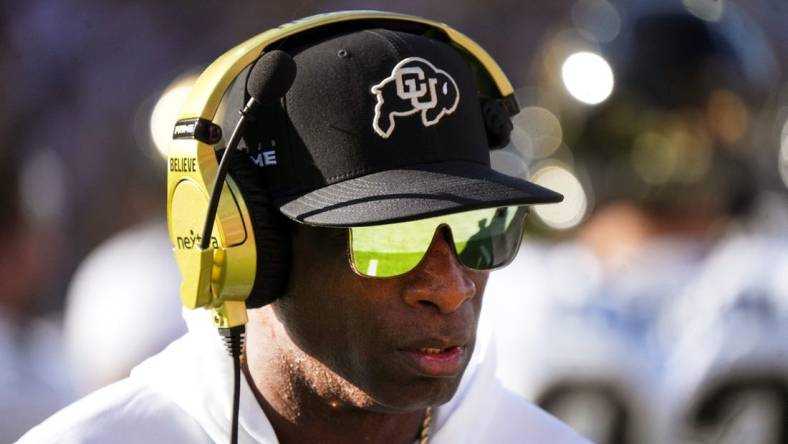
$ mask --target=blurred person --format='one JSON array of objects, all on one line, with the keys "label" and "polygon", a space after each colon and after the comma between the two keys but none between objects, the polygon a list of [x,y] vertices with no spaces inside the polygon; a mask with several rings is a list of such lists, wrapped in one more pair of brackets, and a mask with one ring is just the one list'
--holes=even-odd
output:
[{"label": "blurred person", "polygon": [[[689,362],[672,360],[677,341],[690,334],[699,318],[721,316],[723,306],[731,306],[752,296],[746,286],[725,287],[725,275],[749,275],[752,256],[779,258],[785,255],[780,239],[759,240],[746,223],[756,205],[765,174],[759,173],[757,161],[767,153],[760,136],[760,113],[774,87],[774,61],[754,25],[729,4],[718,21],[704,20],[685,8],[647,3],[620,9],[621,32],[608,43],[593,43],[612,68],[616,82],[611,95],[599,104],[584,107],[558,99],[565,140],[593,208],[572,239],[553,246],[526,243],[512,267],[490,279],[489,292],[510,292],[519,309],[497,298],[487,306],[499,339],[500,373],[509,386],[542,401],[542,405],[596,442],[678,442],[682,435],[675,430],[692,427],[689,417],[675,418],[673,411],[689,411],[676,403],[688,403],[698,388],[681,385],[684,397],[675,394],[676,382]],[[751,276],[768,281],[783,272],[771,262]],[[786,296],[772,288],[758,296],[780,307]],[[671,321],[678,303],[688,307],[680,321]],[[529,282],[527,303],[519,294],[521,288],[514,281]],[[753,255],[736,255],[743,246],[756,249]],[[720,255],[733,261],[717,269]],[[706,280],[703,292],[691,294]],[[704,331],[707,342],[716,335]],[[529,323],[519,319],[527,313]]]},{"label": "blurred person", "polygon": [[[507,142],[509,116],[517,105],[503,73],[481,48],[443,25],[408,16],[361,12],[308,18],[268,32],[223,55],[199,80],[186,106],[205,106],[212,120],[226,89],[229,110],[243,109],[242,113],[219,112],[220,132],[211,120],[187,117],[176,123],[169,164],[168,209],[170,236],[183,277],[181,296],[187,306],[213,309],[188,313],[189,333],[134,369],[130,377],[88,396],[31,430],[19,442],[356,442],[449,443],[524,442],[579,443],[587,441],[528,402],[502,388],[494,376],[494,359],[483,356],[488,344],[475,333],[489,270],[508,263],[519,244],[527,205],[559,201],[559,194],[529,182],[500,174],[490,169],[490,150]],[[227,339],[232,363],[223,351],[215,328]],[[244,352],[242,336],[248,319],[248,341]],[[226,149],[217,161],[213,144]],[[227,182],[219,171],[229,164]],[[215,182],[218,193],[206,191]]]},{"label": "blurred person", "polygon": [[721,240],[698,269],[694,280],[668,309],[660,321],[659,330],[664,342],[672,344],[672,349],[666,360],[664,382],[674,408],[669,414],[668,425],[673,427],[672,439],[676,442],[709,442],[732,443],[744,441],[758,443],[786,442],[788,438],[788,253],[788,238],[756,233],[739,233]]},{"label": "blurred person", "polygon": [[0,157],[0,240],[7,252],[0,256],[0,354],[0,384],[3,388],[0,392],[0,442],[11,442],[32,426],[72,401],[74,397],[62,352],[60,324],[56,321],[37,312],[37,304],[54,270],[47,267],[50,263],[41,257],[44,253],[57,246],[56,237],[43,224],[39,224],[27,213],[19,178],[26,165],[4,152]]},{"label": "blurred person", "polygon": [[[148,357],[160,351],[169,343],[186,332],[186,326],[181,315],[181,303],[171,295],[178,293],[179,273],[171,251],[166,225],[162,222],[150,221],[127,229],[114,235],[100,245],[84,259],[76,271],[68,290],[65,305],[63,327],[64,345],[76,391],[81,396],[128,376],[131,369]],[[127,338],[120,347],[117,338]]]}]

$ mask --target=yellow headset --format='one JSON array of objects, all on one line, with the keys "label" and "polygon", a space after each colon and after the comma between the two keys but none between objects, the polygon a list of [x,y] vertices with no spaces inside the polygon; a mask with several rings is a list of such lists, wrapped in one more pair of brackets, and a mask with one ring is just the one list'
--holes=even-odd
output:
[{"label": "yellow headset", "polygon": [[500,68],[487,52],[467,36],[444,24],[418,17],[378,11],[348,11],[317,15],[292,22],[264,32],[231,49],[216,60],[202,73],[194,85],[178,118],[169,147],[167,190],[167,212],[169,233],[177,263],[182,275],[180,294],[183,304],[191,309],[202,307],[213,309],[215,325],[220,328],[230,328],[245,324],[247,319],[245,302],[252,289],[259,260],[249,211],[237,184],[228,176],[222,187],[209,247],[200,249],[201,235],[218,166],[215,147],[221,138],[221,128],[215,121],[223,97],[237,76],[267,51],[273,49],[284,39],[336,25],[337,31],[378,27],[398,29],[404,27],[438,35],[466,55],[475,71],[477,86],[485,96],[496,98],[510,116],[520,111],[511,84]]}]

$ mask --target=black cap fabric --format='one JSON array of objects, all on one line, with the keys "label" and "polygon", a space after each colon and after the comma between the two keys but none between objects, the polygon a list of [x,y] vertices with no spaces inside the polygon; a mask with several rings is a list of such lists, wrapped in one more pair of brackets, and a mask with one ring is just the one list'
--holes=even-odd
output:
[{"label": "black cap fabric", "polygon": [[262,177],[283,214],[299,222],[323,226],[347,226],[399,221],[475,208],[556,202],[562,199],[561,195],[532,183],[495,172],[490,167],[489,152],[478,95],[470,67],[458,50],[443,42],[413,34],[375,28],[337,36],[305,48],[290,50],[297,68],[295,81],[281,103],[266,107],[244,139],[251,160],[260,168]]}]

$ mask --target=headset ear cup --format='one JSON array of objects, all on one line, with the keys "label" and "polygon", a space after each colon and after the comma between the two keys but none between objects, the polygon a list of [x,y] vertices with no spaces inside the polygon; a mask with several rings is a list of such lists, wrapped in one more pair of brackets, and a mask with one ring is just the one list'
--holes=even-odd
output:
[{"label": "headset ear cup", "polygon": [[483,118],[489,147],[492,149],[505,147],[509,142],[511,131],[514,129],[509,114],[498,100],[489,98],[480,99]]},{"label": "headset ear cup", "polygon": [[246,301],[247,308],[259,308],[272,302],[282,295],[288,282],[291,252],[291,239],[286,218],[272,204],[269,192],[262,182],[258,168],[241,152],[230,158],[229,173],[239,188],[248,210],[256,248],[256,269],[255,280],[249,296]]}]

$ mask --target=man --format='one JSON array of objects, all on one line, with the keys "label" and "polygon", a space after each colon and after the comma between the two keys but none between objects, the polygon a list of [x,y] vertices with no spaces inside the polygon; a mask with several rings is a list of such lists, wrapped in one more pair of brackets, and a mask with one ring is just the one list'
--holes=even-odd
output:
[{"label": "man", "polygon": [[[494,380],[493,358],[469,366],[474,349],[483,352],[486,344],[476,342],[476,329],[489,270],[510,261],[519,242],[526,204],[560,201],[560,195],[531,183],[493,172],[489,165],[489,140],[471,67],[459,48],[421,33],[372,27],[360,31],[353,29],[278,44],[293,57],[298,72],[285,97],[266,107],[244,135],[243,155],[230,166],[230,175],[242,191],[259,245],[271,229],[286,240],[265,252],[258,250],[257,277],[248,301],[247,342],[238,423],[238,443],[363,442],[392,443],[585,442],[580,437],[553,418],[505,390]],[[20,442],[226,442],[231,435],[231,366],[202,311],[188,314],[190,333],[135,369],[129,378],[99,391],[61,412],[25,436]],[[261,275],[283,261],[284,291],[270,302],[259,303]],[[243,91],[231,90],[230,95],[244,100]]]}]

